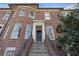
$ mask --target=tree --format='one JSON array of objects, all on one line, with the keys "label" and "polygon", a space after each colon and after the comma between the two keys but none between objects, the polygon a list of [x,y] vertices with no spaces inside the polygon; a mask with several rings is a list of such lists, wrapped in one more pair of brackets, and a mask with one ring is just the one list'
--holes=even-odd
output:
[{"label": "tree", "polygon": [[65,31],[63,31],[64,35],[63,33],[62,37],[59,37],[58,40],[65,49],[67,53],[70,53],[72,55],[79,55],[79,9],[78,9],[71,11],[69,14],[64,17],[59,18],[62,19],[60,18],[64,19],[60,21],[62,21],[64,25],[63,24],[64,28],[63,30]]}]

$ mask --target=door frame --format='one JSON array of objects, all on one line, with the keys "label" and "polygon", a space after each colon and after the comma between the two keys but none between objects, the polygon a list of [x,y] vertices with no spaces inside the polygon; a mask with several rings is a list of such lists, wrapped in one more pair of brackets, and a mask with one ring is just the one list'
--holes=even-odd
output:
[{"label": "door frame", "polygon": [[36,26],[42,26],[42,42],[44,42],[45,38],[45,27],[44,20],[33,20],[33,26],[32,37],[35,43],[36,41]]}]

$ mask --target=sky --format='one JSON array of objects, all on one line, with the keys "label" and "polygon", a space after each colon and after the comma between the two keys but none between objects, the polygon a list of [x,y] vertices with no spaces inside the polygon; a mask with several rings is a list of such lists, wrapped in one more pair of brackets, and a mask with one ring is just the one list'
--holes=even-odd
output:
[{"label": "sky", "polygon": [[8,4],[6,3],[0,3],[0,8],[9,8]]},{"label": "sky", "polygon": [[41,3],[39,6],[39,7],[44,8],[63,8],[71,5],[71,3]]},{"label": "sky", "polygon": [[[39,8],[64,8],[71,5],[71,3],[40,3],[39,6]],[[6,3],[0,3],[0,8],[9,8],[8,4]]]}]

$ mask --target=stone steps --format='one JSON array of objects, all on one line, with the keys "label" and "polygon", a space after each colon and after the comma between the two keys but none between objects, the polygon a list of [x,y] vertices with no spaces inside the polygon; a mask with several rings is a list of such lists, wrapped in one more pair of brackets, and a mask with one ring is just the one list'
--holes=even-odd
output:
[{"label": "stone steps", "polygon": [[28,56],[48,56],[48,54],[36,54],[32,53]]},{"label": "stone steps", "polygon": [[37,43],[34,43],[29,55],[30,56],[48,56],[48,52],[46,48],[45,47],[44,43],[40,42],[35,42]]}]

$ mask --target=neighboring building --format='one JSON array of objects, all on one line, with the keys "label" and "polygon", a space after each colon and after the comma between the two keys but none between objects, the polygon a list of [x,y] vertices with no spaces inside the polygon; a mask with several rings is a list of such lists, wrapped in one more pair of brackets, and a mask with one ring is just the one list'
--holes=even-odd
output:
[{"label": "neighboring building", "polygon": [[[54,49],[51,44],[51,43],[55,43],[55,41],[57,36],[56,29],[58,22],[58,15],[64,11],[68,11],[67,10],[63,10],[63,8],[40,8],[39,9],[38,4],[9,4],[10,8],[4,8],[0,9],[0,55],[10,56],[17,55],[43,55],[41,56],[46,55],[56,55],[55,51],[52,50]],[[45,47],[44,45],[45,43]],[[44,48],[44,52],[43,50]],[[40,49],[37,49],[38,48]],[[36,49],[38,50],[35,50]]]}]

